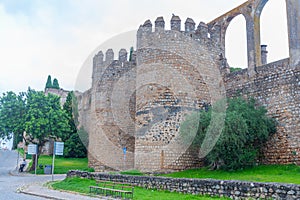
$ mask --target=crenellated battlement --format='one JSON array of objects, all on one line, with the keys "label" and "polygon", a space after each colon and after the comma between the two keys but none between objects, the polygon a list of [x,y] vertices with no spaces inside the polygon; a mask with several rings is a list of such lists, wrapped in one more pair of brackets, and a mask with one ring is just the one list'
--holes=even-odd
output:
[{"label": "crenellated battlement", "polygon": [[[218,30],[218,27],[210,27],[205,23],[201,21],[196,28],[196,22],[191,18],[187,18],[184,23],[184,29],[183,31],[181,26],[182,24],[180,17],[173,14],[173,15],[170,21],[170,25],[171,29],[168,31],[165,27],[165,21],[163,17],[161,16],[156,19],[154,23],[154,29],[152,23],[150,19],[146,20],[143,25],[140,25],[138,32],[138,39],[140,39],[148,36],[152,34],[169,34],[175,31],[177,31],[193,39],[201,44],[213,44],[213,46],[218,46],[219,39],[220,33]],[[139,45],[139,40],[138,43]]]},{"label": "crenellated battlement", "polygon": [[107,63],[111,63],[114,59],[114,51],[112,49],[108,49],[106,52],[105,61]]},{"label": "crenellated battlement", "polygon": [[193,19],[189,18],[187,18],[185,24],[185,31],[188,32],[194,32],[195,30],[195,26],[196,24]]},{"label": "crenellated battlement", "polygon": [[118,55],[118,59],[115,59],[115,55],[113,49],[108,49],[105,53],[105,58],[103,52],[100,50],[93,58],[93,68],[92,77],[93,81],[92,85],[94,86],[98,80],[100,80],[101,77],[105,70],[111,65],[118,65],[122,67],[126,66],[130,63],[135,63],[136,61],[136,51],[132,51],[131,60],[129,60],[128,55],[128,53],[126,49],[122,48],[121,50],[120,48]]},{"label": "crenellated battlement", "polygon": [[161,31],[165,30],[165,22],[163,17],[158,17],[155,22],[155,31]]},{"label": "crenellated battlement", "polygon": [[171,19],[171,30],[181,31],[181,21],[180,17],[173,14],[172,18]]},{"label": "crenellated battlement", "polygon": [[[114,53],[113,49],[108,49],[105,54],[105,58],[103,53],[101,50],[94,56],[93,61],[93,66],[96,67],[107,64],[109,65],[110,64],[114,61],[116,61],[114,58]],[[122,63],[123,62],[129,61],[128,55],[128,53],[126,49],[122,48],[119,52],[118,59],[116,59]],[[131,60],[130,61],[135,61],[135,56],[133,56],[137,53],[134,51],[133,50],[133,55]]]},{"label": "crenellated battlement", "polygon": [[[272,63],[267,64],[267,52],[266,45],[262,45],[260,39],[260,15],[267,0],[248,0],[243,4],[208,23],[195,21],[191,18],[182,19],[178,16],[173,14],[167,25],[163,16],[157,17],[155,21],[147,20],[138,28],[136,50],[122,49],[115,53],[112,49],[97,52],[93,59],[92,87],[78,99],[79,104],[80,124],[87,128],[89,135],[89,166],[116,169],[137,169],[143,171],[177,170],[191,168],[199,165],[198,152],[192,152],[189,148],[184,152],[175,151],[182,146],[176,144],[181,124],[187,114],[194,110],[205,109],[221,98],[239,96],[256,98],[258,104],[266,107],[269,115],[278,120],[278,130],[266,145],[261,158],[263,164],[282,164],[299,163],[300,157],[300,142],[299,137],[300,123],[299,112],[300,86],[299,82],[300,72],[300,42],[299,20],[294,20],[295,16],[299,16],[300,11],[293,6],[295,1],[287,0],[288,28],[290,47],[290,57],[286,59]],[[226,57],[226,31],[232,20],[241,14],[246,19],[248,68],[237,72],[230,72]],[[127,147],[126,163],[124,163],[123,147]]]}]

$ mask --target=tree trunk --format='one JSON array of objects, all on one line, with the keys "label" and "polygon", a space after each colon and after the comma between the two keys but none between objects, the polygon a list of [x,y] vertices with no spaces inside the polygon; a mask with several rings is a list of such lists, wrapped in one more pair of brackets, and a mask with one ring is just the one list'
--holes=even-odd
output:
[{"label": "tree trunk", "polygon": [[38,151],[37,158],[36,160],[36,155],[34,155],[36,154],[32,155],[32,165],[30,169],[30,171],[35,171],[35,161],[37,161],[37,165],[38,167],[38,162],[40,154],[41,151],[45,143],[40,144],[38,146]]},{"label": "tree trunk", "polygon": [[29,171],[35,171],[35,163],[37,160],[37,166],[38,164],[39,155],[38,153],[37,158],[36,160],[36,155],[34,155],[36,154],[32,155],[32,165]]}]

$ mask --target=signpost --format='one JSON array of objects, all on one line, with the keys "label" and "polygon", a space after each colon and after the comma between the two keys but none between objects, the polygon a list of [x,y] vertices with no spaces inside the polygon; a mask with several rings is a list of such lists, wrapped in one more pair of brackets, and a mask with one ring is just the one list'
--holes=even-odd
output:
[{"label": "signpost", "polygon": [[52,181],[54,181],[54,175],[53,177],[54,171],[55,155],[63,155],[64,146],[64,142],[54,142],[53,156],[52,167]]},{"label": "signpost", "polygon": [[31,155],[35,155],[35,174],[36,176],[37,162],[37,152],[38,154],[37,150],[38,146],[35,144],[29,144],[28,147],[28,154]]},{"label": "signpost", "polygon": [[127,150],[126,146],[124,147],[123,148],[123,152],[124,156],[123,163],[124,171],[126,168],[126,154]]}]

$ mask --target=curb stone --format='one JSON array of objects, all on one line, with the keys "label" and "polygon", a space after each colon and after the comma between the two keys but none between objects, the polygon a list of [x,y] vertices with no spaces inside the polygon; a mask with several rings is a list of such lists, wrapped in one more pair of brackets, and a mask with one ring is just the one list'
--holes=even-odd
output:
[{"label": "curb stone", "polygon": [[18,188],[16,192],[25,194],[44,198],[48,199],[61,200],[67,200],[71,199],[71,200],[75,199],[86,200],[97,200],[101,199],[110,200],[114,200],[115,198],[106,197],[100,196],[91,196],[72,191],[59,190],[55,190],[48,187],[47,187],[45,183],[32,183],[34,184],[25,185],[19,188]]}]

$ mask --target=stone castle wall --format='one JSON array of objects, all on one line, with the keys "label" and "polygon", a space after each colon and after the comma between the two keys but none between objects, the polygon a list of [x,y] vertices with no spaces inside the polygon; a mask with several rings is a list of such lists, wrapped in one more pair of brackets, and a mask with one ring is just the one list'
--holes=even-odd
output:
[{"label": "stone castle wall", "polygon": [[274,118],[278,121],[277,132],[268,142],[264,151],[264,156],[263,163],[270,164],[275,164],[273,163],[282,164],[299,163],[300,159],[300,130],[299,126],[300,122],[300,94],[300,82],[299,69],[291,69],[289,63],[289,59],[285,59],[256,68],[257,73],[252,80],[247,77],[247,69],[239,72],[228,74],[225,78],[225,83],[228,97],[231,97],[241,95],[247,97],[254,97],[259,104],[266,107],[268,111],[268,115]]},{"label": "stone castle wall", "polygon": [[[220,65],[219,57],[220,49],[213,39],[208,37],[208,26],[201,22],[197,29],[195,27],[195,22],[190,18],[186,20],[184,32],[180,28],[181,21],[178,16],[173,16],[171,20],[171,30],[164,30],[165,23],[162,17],[157,18],[155,22],[155,27],[153,31],[151,20],[147,20],[139,29],[137,35],[137,50],[136,115],[135,168],[145,171],[150,170],[157,170],[172,169],[181,170],[187,168],[196,167],[201,164],[197,153],[188,148],[189,146],[182,145],[178,140],[181,123],[184,121],[186,115],[192,111],[204,109],[217,99],[211,93],[216,84],[219,84],[221,77],[219,69]],[[217,82],[211,82],[212,79]]]},{"label": "stone castle wall", "polygon": [[[135,60],[128,61],[127,56],[127,52],[123,49],[119,51],[119,60],[114,60],[114,52],[110,49],[106,52],[105,59],[101,51],[94,57],[93,84],[90,90],[83,94],[81,98],[87,109],[79,109],[83,117],[79,120],[81,124],[89,134],[89,165],[97,170],[108,169],[122,170],[123,169],[133,168],[134,164],[134,138],[135,128],[133,124],[135,109],[135,99],[134,95],[135,85]],[[125,146],[127,150],[125,157],[123,150]]]},{"label": "stone castle wall", "polygon": [[[178,170],[201,166],[201,161],[198,157],[199,152],[195,152],[187,144],[180,141],[179,133],[182,122],[187,114],[197,110],[206,109],[216,101],[225,97],[242,96],[247,97],[251,96],[268,109],[268,114],[278,120],[278,131],[269,141],[264,151],[263,163],[274,164],[299,163],[300,144],[299,93],[299,66],[294,64],[298,59],[294,56],[298,46],[292,45],[291,58],[267,64],[265,46],[261,47],[259,35],[259,21],[256,20],[267,0],[250,0],[238,7],[207,24],[200,22],[197,28],[194,21],[189,18],[185,21],[185,27],[182,31],[180,17],[173,15],[171,22],[171,30],[165,30],[165,20],[161,17],[157,18],[154,27],[149,19],[137,31],[137,49],[132,55],[132,60],[128,62],[128,56],[126,50],[120,49],[118,60],[114,60],[114,53],[111,49],[107,50],[105,57],[101,51],[93,58],[92,88],[79,96],[79,104],[80,124],[89,132],[89,165],[98,170],[107,168],[116,170],[136,168],[143,171],[168,170]],[[248,68],[237,72],[229,73],[229,68],[225,56],[225,34],[230,21],[239,14],[243,15],[247,20]],[[298,35],[292,35],[292,28],[288,36],[296,39]],[[288,5],[297,0],[287,0]],[[288,17],[296,15],[291,14],[288,9]],[[126,147],[126,155],[122,149]],[[249,8],[255,11],[249,13]]]}]

